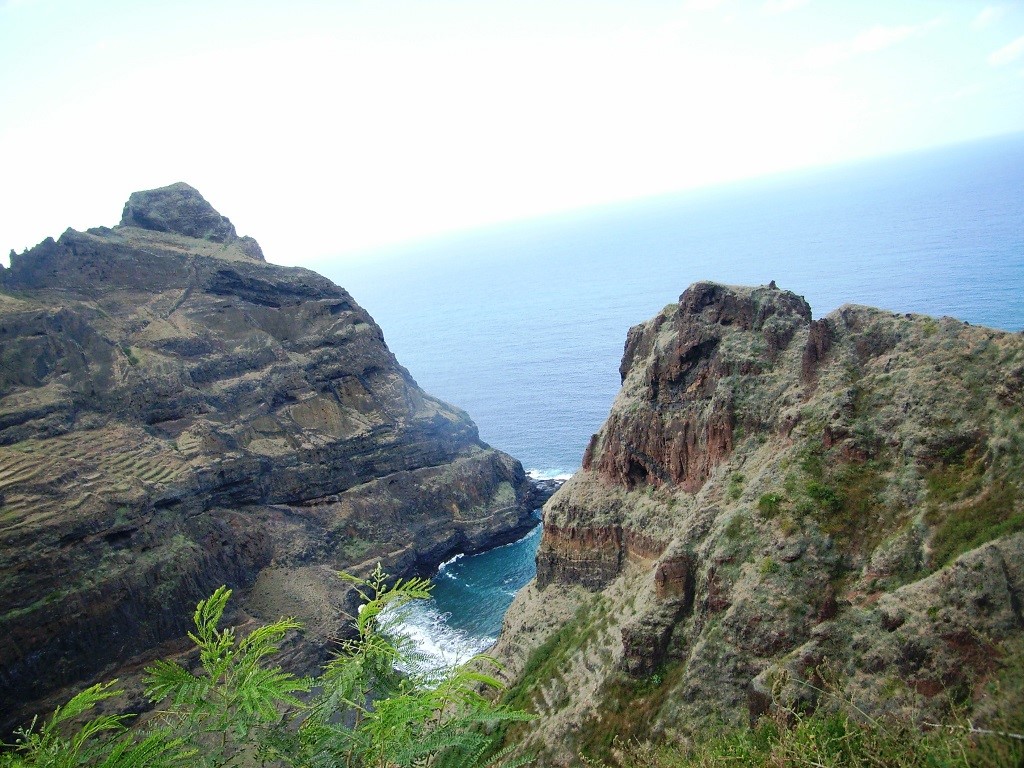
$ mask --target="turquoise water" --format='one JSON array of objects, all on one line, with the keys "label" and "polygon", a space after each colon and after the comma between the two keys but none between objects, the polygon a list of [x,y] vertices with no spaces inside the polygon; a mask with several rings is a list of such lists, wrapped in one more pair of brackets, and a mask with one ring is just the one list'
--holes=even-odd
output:
[{"label": "turquoise water", "polygon": [[473,556],[460,556],[442,565],[434,579],[433,598],[429,601],[410,606],[401,622],[401,631],[413,640],[418,649],[426,658],[428,669],[451,666],[487,649],[497,639],[503,617],[518,590],[535,576],[535,556],[542,529],[538,525],[528,535],[516,542]]},{"label": "turquoise water", "polygon": [[[628,328],[653,316],[694,281],[707,279],[739,284],[777,283],[806,297],[818,318],[844,303],[868,304],[896,311],[945,315],[1012,331],[1024,329],[1024,134],[971,144],[618,205],[486,229],[365,256],[359,263],[319,264],[318,269],[345,287],[378,321],[392,350],[425,390],[467,410],[480,427],[481,437],[547,477],[576,470],[591,434],[600,428],[619,386],[618,366]],[[507,606],[504,591],[530,579],[535,538],[482,560],[468,557],[446,567],[437,582],[436,624],[482,642],[491,637]]]}]

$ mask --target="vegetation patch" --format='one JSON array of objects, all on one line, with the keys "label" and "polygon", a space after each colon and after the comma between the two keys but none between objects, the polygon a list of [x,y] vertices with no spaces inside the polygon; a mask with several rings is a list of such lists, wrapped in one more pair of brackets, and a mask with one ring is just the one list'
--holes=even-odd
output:
[{"label": "vegetation patch", "polygon": [[650,732],[651,726],[666,700],[667,694],[681,678],[687,666],[681,661],[670,661],[645,678],[637,680],[621,673],[609,677],[598,692],[599,712],[588,721],[582,731],[578,747],[581,754],[589,760],[603,760],[611,758],[618,743],[634,739],[643,739]]},{"label": "vegetation patch", "polygon": [[944,449],[942,456],[942,463],[929,473],[926,480],[929,507],[956,502],[976,494],[980,491],[984,483],[985,467],[983,461],[975,455],[977,451],[971,451],[965,455],[961,452],[956,452],[954,447]]},{"label": "vegetation patch", "polygon": [[930,564],[933,569],[937,569],[949,563],[959,555],[992,540],[1024,530],[1024,511],[1019,508],[1017,502],[1018,496],[1016,488],[1006,480],[999,480],[973,500],[944,509],[938,506],[930,508],[926,519],[936,527],[931,543],[932,550]]},{"label": "vegetation patch", "polygon": [[786,497],[781,494],[772,492],[763,494],[758,501],[758,509],[764,519],[772,519],[777,515],[786,501]]},{"label": "vegetation patch", "polygon": [[708,768],[720,766],[736,766],[742,768],[774,768],[784,766],[829,766],[837,768],[869,766],[885,766],[895,768],[937,768],[941,766],[971,766],[988,767],[1019,765],[1024,758],[1024,743],[1007,732],[979,732],[967,722],[924,729],[910,722],[893,717],[873,719],[840,711],[796,716],[793,725],[764,717],[755,728],[719,728],[696,735],[688,747],[655,745],[624,740],[616,745],[617,759],[612,763],[589,759],[589,766],[617,766],[633,768]]},{"label": "vegetation patch", "polygon": [[929,567],[934,571],[949,563],[959,555],[991,540],[1024,530],[1024,512],[1018,503],[1019,491],[1006,472],[994,464],[987,466],[981,442],[970,446],[959,444],[950,445],[939,454],[940,463],[931,469],[926,478],[926,522],[933,527]]},{"label": "vegetation patch", "polygon": [[600,618],[600,611],[595,611],[593,603],[588,602],[581,606],[572,618],[531,653],[517,684],[506,691],[503,697],[503,703],[511,708],[531,711],[534,705],[533,695],[538,688],[558,675],[558,670],[567,659],[582,648],[586,643],[596,635]]},{"label": "vegetation patch", "polygon": [[[838,679],[824,683],[828,704],[809,712],[777,705],[772,715],[763,716],[753,728],[718,723],[696,728],[681,743],[665,743],[650,739],[641,726],[622,731],[618,737],[605,735],[606,748],[584,755],[584,763],[592,768],[716,768],[727,765],[745,768],[781,768],[785,766],[827,766],[831,768],[893,767],[898,768],[935,768],[955,766],[985,768],[1024,765],[1024,642],[1017,638],[1003,642],[993,656],[998,659],[984,683],[985,696],[971,709],[955,705],[950,718],[939,723],[893,714],[870,717],[843,696]],[[908,691],[903,681],[891,676],[884,683],[884,694],[890,699]],[[634,720],[645,721],[638,711]]]},{"label": "vegetation patch", "polygon": [[729,477],[727,487],[727,494],[729,498],[734,500],[740,498],[744,487],[745,479],[741,473],[734,472]]},{"label": "vegetation patch", "polygon": [[826,533],[838,539],[843,545],[864,552],[869,551],[904,521],[897,511],[886,508],[882,495],[887,485],[890,463],[884,459],[849,460],[837,448],[825,449],[821,439],[809,441],[800,452],[796,462],[784,481],[784,493],[770,492],[762,494],[758,501],[758,509],[762,518],[768,520],[777,518],[786,533],[796,530],[796,520],[811,519]]},{"label": "vegetation patch", "polygon": [[732,542],[743,539],[747,534],[747,528],[744,513],[738,512],[732,516],[724,529],[723,534],[728,541]]}]

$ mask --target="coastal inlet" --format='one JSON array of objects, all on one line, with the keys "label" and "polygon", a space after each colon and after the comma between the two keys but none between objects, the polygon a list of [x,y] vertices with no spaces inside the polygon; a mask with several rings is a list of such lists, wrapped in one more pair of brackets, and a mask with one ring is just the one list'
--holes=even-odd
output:
[{"label": "coastal inlet", "polygon": [[[525,536],[511,543],[473,555],[460,554],[442,564],[432,579],[433,591],[430,600],[415,601],[389,616],[394,631],[408,639],[415,648],[415,671],[431,673],[447,670],[486,650],[496,642],[505,614],[518,591],[536,575],[536,555],[542,532],[540,508],[535,511],[538,524]],[[530,470],[529,475],[537,491],[538,504],[542,504],[572,475],[560,472],[551,476]]]}]

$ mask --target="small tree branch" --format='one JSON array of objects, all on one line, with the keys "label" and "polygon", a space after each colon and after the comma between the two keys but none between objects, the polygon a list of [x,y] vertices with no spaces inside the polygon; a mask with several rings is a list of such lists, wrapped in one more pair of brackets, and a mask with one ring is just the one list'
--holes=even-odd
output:
[{"label": "small tree branch", "polygon": [[972,725],[942,724],[927,722],[922,724],[932,728],[953,730],[960,729],[971,733],[983,735],[992,735],[1024,741],[1024,734],[1018,734],[1010,732],[978,728]]}]

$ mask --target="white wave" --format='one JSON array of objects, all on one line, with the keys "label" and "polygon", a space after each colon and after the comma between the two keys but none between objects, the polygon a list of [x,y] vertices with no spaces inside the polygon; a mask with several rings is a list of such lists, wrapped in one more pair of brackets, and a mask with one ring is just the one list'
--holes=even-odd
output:
[{"label": "white wave", "polygon": [[465,553],[459,553],[449,559],[445,561],[438,566],[438,571],[439,573],[445,570],[447,566],[451,565],[465,556]]},{"label": "white wave", "polygon": [[527,476],[534,480],[553,480],[566,481],[572,477],[575,471],[567,471],[563,469],[548,469],[544,470],[538,469],[530,469],[526,471]]},{"label": "white wave", "polygon": [[[405,639],[412,650],[411,658],[399,667],[405,672],[424,676],[428,679],[435,678],[484,651],[497,641],[496,637],[473,634],[466,630],[450,627],[450,614],[441,611],[435,599],[412,601],[398,608],[390,608],[381,613],[381,619],[390,633]],[[447,568],[465,556],[461,552],[440,565],[435,579],[442,577],[455,580],[466,579],[465,574],[460,576],[461,568]],[[518,546],[541,535],[543,527],[538,514],[536,526],[519,539],[494,549],[501,549]],[[503,579],[499,591],[513,598],[517,590],[509,589],[519,577],[513,573]],[[463,582],[471,591],[477,588],[469,581]]]},{"label": "white wave", "polygon": [[497,640],[492,637],[471,637],[464,632],[450,627],[447,622],[447,615],[438,611],[432,599],[406,605],[396,611],[386,610],[381,616],[390,631],[407,639],[412,644],[413,654],[400,668],[407,673],[415,673],[429,677],[444,673],[487,649]]}]

